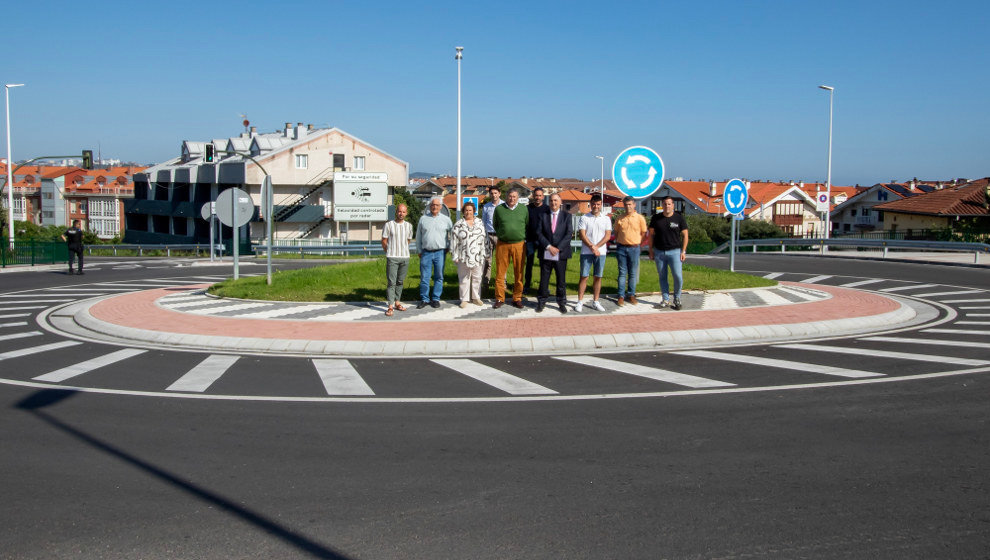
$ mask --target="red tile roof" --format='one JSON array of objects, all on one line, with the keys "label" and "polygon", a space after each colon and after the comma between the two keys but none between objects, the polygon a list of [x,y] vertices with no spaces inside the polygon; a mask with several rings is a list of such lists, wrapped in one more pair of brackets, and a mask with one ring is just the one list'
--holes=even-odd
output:
[{"label": "red tile roof", "polygon": [[938,190],[873,206],[879,211],[942,216],[948,215],[967,216],[990,216],[988,186],[990,182],[990,177],[955,186],[948,187]]}]

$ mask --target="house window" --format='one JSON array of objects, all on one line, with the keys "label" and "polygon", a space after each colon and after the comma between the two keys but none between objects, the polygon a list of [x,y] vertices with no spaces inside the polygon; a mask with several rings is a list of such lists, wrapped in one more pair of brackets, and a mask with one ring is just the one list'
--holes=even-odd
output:
[{"label": "house window", "polygon": [[295,167],[298,169],[308,169],[308,154],[295,154]]},{"label": "house window", "polygon": [[365,170],[365,156],[354,156],[354,171],[361,171]]},{"label": "house window", "polygon": [[877,200],[880,201],[884,201],[888,200],[888,194],[886,190],[879,190],[877,193]]}]

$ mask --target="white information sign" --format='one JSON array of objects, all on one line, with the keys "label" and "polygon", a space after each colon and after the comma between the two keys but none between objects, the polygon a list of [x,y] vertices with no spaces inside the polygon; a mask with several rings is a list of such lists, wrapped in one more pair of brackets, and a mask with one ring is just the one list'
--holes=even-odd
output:
[{"label": "white information sign", "polygon": [[817,195],[816,202],[817,212],[828,212],[830,208],[828,193],[826,192],[819,192]]},{"label": "white information sign", "polygon": [[383,207],[387,206],[388,187],[386,183],[364,182],[336,182],[334,186],[334,203],[335,207],[346,206],[355,206],[364,207],[379,206]]},{"label": "white information sign", "polygon": [[334,219],[338,222],[383,222],[388,220],[388,206],[372,207],[342,206],[335,206]]}]

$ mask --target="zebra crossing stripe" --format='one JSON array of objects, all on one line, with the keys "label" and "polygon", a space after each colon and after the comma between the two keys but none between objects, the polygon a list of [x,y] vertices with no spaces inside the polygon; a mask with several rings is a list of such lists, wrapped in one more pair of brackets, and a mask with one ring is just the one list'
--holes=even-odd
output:
[{"label": "zebra crossing stripe", "polygon": [[798,297],[807,301],[817,301],[821,299],[821,297],[807,293],[802,291],[789,288],[790,287],[782,286],[777,289],[783,292],[794,295]]},{"label": "zebra crossing stripe", "polygon": [[941,296],[962,295],[968,294],[983,293],[983,290],[967,290],[963,291],[936,292],[929,293],[917,294],[913,294],[914,297],[937,297]]},{"label": "zebra crossing stripe", "polygon": [[340,359],[314,359],[312,361],[328,395],[335,396],[342,396],[347,395],[351,396],[370,395],[375,394],[348,360]]},{"label": "zebra crossing stripe", "polygon": [[59,369],[33,378],[35,381],[50,382],[61,382],[94,370],[146,352],[146,350],[140,349],[130,348],[117,351]]},{"label": "zebra crossing stripe", "polygon": [[817,283],[827,279],[832,278],[832,275],[821,275],[817,276],[800,281],[803,283]]},{"label": "zebra crossing stripe", "polygon": [[56,298],[63,297],[65,294],[47,294],[25,293],[0,295],[0,298],[22,298],[41,299],[47,301],[73,301],[64,299],[60,300],[54,300],[50,298]]},{"label": "zebra crossing stripe", "polygon": [[784,344],[777,347],[801,350],[806,350],[856,355],[863,357],[867,356],[871,357],[889,358],[960,365],[975,366],[990,365],[990,361],[961,358],[950,356],[941,356],[888,351],[874,349],[852,348],[805,344]]},{"label": "zebra crossing stripe", "polygon": [[957,300],[945,300],[941,302],[946,304],[967,303],[990,303],[990,299],[959,299]]},{"label": "zebra crossing stripe", "polygon": [[990,309],[990,306],[960,306],[959,309],[964,310],[983,310]]},{"label": "zebra crossing stripe", "polygon": [[11,314],[0,314],[0,319],[7,319],[14,318],[27,317],[31,315],[30,313],[15,313]]},{"label": "zebra crossing stripe", "polygon": [[556,359],[609,370],[632,375],[694,388],[730,387],[734,384],[646,366],[590,356],[559,356],[554,358]]},{"label": "zebra crossing stripe", "polygon": [[855,287],[878,283],[886,281],[885,279],[868,279],[866,280],[857,281],[849,283],[843,284],[842,283],[841,287],[846,287],[850,288]]},{"label": "zebra crossing stripe", "polygon": [[847,378],[856,378],[879,377],[885,374],[860,370],[855,370],[824,365],[778,359],[766,358],[761,357],[700,350],[694,351],[688,351],[672,352],[675,354],[729,361],[733,362],[808,372]]},{"label": "zebra crossing stripe", "polygon": [[0,360],[1,360],[50,351],[82,344],[81,342],[75,341],[62,341],[48,344],[0,353]]},{"label": "zebra crossing stripe", "polygon": [[751,293],[761,299],[766,305],[784,305],[792,303],[791,301],[775,293],[771,290],[765,289],[759,289],[757,290],[753,290]]},{"label": "zebra crossing stripe", "polygon": [[901,291],[934,287],[939,286],[936,284],[913,284],[911,285],[879,289],[879,291],[886,292],[894,292]]},{"label": "zebra crossing stripe", "polygon": [[[195,314],[206,315],[231,311],[239,311],[245,309],[250,309],[260,307],[267,307],[273,305],[268,303],[241,303],[243,304],[224,305],[199,309],[191,309],[190,312]],[[231,302],[220,302],[223,304],[227,304]]]},{"label": "zebra crossing stripe", "polygon": [[990,313],[965,313],[964,315],[968,317],[990,317]]},{"label": "zebra crossing stripe", "polygon": [[976,321],[960,320],[953,324],[960,325],[973,325],[990,326],[990,321]]},{"label": "zebra crossing stripe", "polygon": [[431,361],[493,387],[513,395],[549,395],[558,394],[557,392],[542,386],[468,359],[431,359]]},{"label": "zebra crossing stripe", "polygon": [[990,335],[990,331],[982,330],[951,329],[932,328],[930,329],[925,329],[921,332],[944,334],[952,334],[975,335]]},{"label": "zebra crossing stripe", "polygon": [[240,357],[232,355],[210,355],[169,386],[165,391],[201,392],[205,391],[229,369]]},{"label": "zebra crossing stripe", "polygon": [[764,275],[764,278],[769,279],[774,279],[779,277],[783,275],[785,273],[775,272]]},{"label": "zebra crossing stripe", "polygon": [[26,322],[11,322],[7,323],[0,323],[0,328],[6,328],[13,327],[26,326],[29,324]]},{"label": "zebra crossing stripe", "polygon": [[990,348],[990,343],[950,340],[927,339],[917,338],[903,338],[879,336],[862,338],[862,340],[884,342],[937,345],[970,348]]},{"label": "zebra crossing stripe", "polygon": [[[8,311],[30,310],[33,309],[45,309],[47,306],[19,306],[15,307],[0,307],[1,310]],[[7,302],[0,302],[1,303],[9,303]],[[19,303],[21,302],[16,302]]]},{"label": "zebra crossing stripe", "polygon": [[0,341],[12,340],[17,339],[38,336],[42,334],[40,331],[29,331],[27,332],[17,333],[6,335],[0,335]]}]

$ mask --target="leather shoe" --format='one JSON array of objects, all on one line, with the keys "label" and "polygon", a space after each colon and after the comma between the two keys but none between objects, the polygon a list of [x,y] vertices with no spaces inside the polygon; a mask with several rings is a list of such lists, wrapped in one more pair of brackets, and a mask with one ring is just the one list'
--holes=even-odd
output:
[{"label": "leather shoe", "polygon": [[493,306],[494,309],[498,309],[504,305],[504,301],[496,301]]},{"label": "leather shoe", "polygon": [[537,306],[536,311],[537,313],[541,313],[543,312],[545,308],[545,304],[543,303],[539,303]]},{"label": "leather shoe", "polygon": [[514,300],[512,304],[515,307],[519,309],[523,309],[524,305],[523,305],[522,301],[516,300]]},{"label": "leather shoe", "polygon": [[559,306],[560,313],[565,314],[567,313],[567,308],[565,304],[561,303]]},{"label": "leather shoe", "polygon": [[638,301],[636,297],[634,296],[630,296],[628,302],[633,305],[637,305],[638,303]]},{"label": "leather shoe", "polygon": [[421,309],[425,308],[428,304],[429,303],[425,301],[421,301],[416,305],[416,309]]},{"label": "leather shoe", "polygon": [[435,300],[430,303],[431,307],[435,308],[439,308],[440,306],[440,302],[436,300]]}]

